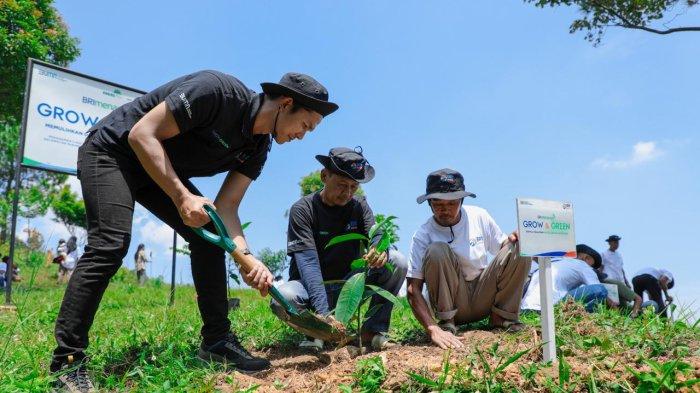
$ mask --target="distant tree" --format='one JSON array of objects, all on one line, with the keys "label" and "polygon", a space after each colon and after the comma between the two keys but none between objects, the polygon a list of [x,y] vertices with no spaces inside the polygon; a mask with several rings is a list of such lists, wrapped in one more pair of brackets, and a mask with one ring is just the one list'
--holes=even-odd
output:
[{"label": "distant tree", "polygon": [[[301,194],[302,197],[313,193],[322,190],[324,185],[321,179],[321,171],[317,170],[307,175],[302,177],[299,183]],[[363,196],[365,192],[359,186],[355,194],[358,195]]]},{"label": "distant tree", "polygon": [[44,245],[44,239],[42,234],[35,228],[26,228],[22,231],[27,234],[27,240],[26,245],[30,251],[36,251],[42,249]]},{"label": "distant tree", "polygon": [[[666,26],[690,8],[698,4],[698,0],[523,0],[527,3],[532,3],[536,6],[542,8],[546,7],[569,6],[577,7],[582,17],[573,21],[570,27],[570,33],[581,31],[586,32],[586,39],[596,46],[600,43],[605,32],[608,27],[619,27],[640,30],[662,35],[680,32],[700,31],[700,26],[672,27]],[[667,21],[661,21],[665,16]]]},{"label": "distant tree", "polygon": [[69,35],[68,29],[57,10],[52,6],[53,0],[7,0],[0,2],[0,121],[7,121],[8,118],[17,119],[21,117],[25,79],[28,58],[34,58],[47,61],[65,67],[79,56],[78,39]]},{"label": "distant tree", "polygon": [[287,262],[287,255],[285,250],[274,251],[267,247],[261,250],[258,254],[257,258],[267,266],[273,276],[277,277],[281,275],[288,265]]},{"label": "distant tree", "polygon": [[51,207],[56,217],[54,221],[64,224],[71,235],[76,235],[77,229],[79,228],[86,229],[87,227],[85,207],[84,201],[78,197],[76,193],[72,192],[69,186],[65,185],[56,196],[52,202]]},{"label": "distant tree", "polygon": [[[391,238],[391,243],[393,244],[399,241],[400,239],[398,234],[399,226],[397,225],[392,221],[384,230],[385,232],[389,231]],[[383,221],[386,217],[386,215],[379,213],[375,215],[375,218],[377,222]]]},{"label": "distant tree", "polygon": [[[9,230],[11,210],[14,197],[13,184],[15,173],[14,161],[18,146],[19,136],[19,118],[21,120],[27,61],[30,57],[50,62],[64,67],[79,56],[78,40],[70,36],[67,27],[54,7],[51,0],[0,0],[0,243],[5,243]],[[52,199],[68,176],[38,170],[24,169],[21,177],[22,191],[19,197],[22,217],[32,217],[45,214],[51,204]]]}]

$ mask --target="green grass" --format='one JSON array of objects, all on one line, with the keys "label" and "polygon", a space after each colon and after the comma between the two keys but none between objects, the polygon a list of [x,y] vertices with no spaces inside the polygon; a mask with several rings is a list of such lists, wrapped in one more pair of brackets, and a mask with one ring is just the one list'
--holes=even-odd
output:
[{"label": "green grass", "polygon": [[[544,365],[537,360],[538,347],[534,343],[523,348],[522,343],[531,341],[532,333],[499,334],[494,342],[484,343],[479,349],[459,357],[448,354],[440,371],[425,370],[418,361],[414,369],[400,371],[404,380],[401,390],[414,392],[436,390],[461,392],[476,391],[487,392],[536,390],[561,392],[578,391],[669,391],[697,384],[692,373],[700,362],[700,330],[681,321],[667,323],[648,313],[634,321],[608,309],[589,315],[577,307],[568,305],[557,308],[557,332],[560,361],[559,366]],[[151,280],[144,287],[138,287],[131,272],[122,269],[112,281],[103,299],[90,335],[90,371],[100,388],[111,391],[169,392],[173,391],[214,392],[222,372],[221,368],[203,365],[195,357],[201,325],[193,286],[178,286],[174,308],[168,306],[169,286],[158,280]],[[18,312],[0,312],[0,391],[47,392],[53,379],[47,370],[54,345],[53,328],[64,289],[53,280],[55,267],[39,267],[32,272],[26,261],[20,261],[26,280],[15,288],[14,299]],[[246,345],[259,349],[294,345],[301,337],[274,317],[269,309],[266,301],[250,290],[236,290],[234,296],[241,298],[241,308],[231,314],[234,329]],[[361,357],[356,363],[353,384],[342,386],[342,390],[378,392],[390,375],[379,357]],[[424,344],[425,336],[408,308],[404,307],[393,314],[391,335],[394,339],[405,344]],[[525,323],[537,326],[540,319],[535,313],[521,316]],[[486,327],[482,322],[467,327],[471,329]],[[36,265],[40,257],[35,257],[32,263]]]}]

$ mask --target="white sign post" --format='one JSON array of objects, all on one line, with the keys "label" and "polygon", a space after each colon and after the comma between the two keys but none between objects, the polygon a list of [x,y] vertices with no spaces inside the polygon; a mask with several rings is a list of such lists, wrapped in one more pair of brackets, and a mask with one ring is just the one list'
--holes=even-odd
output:
[{"label": "white sign post", "polygon": [[570,256],[576,256],[574,230],[573,207],[571,203],[525,198],[517,198],[516,203],[518,222],[518,232],[521,256],[532,257],[536,258],[539,265],[539,270],[542,338],[544,343],[543,352],[543,358],[544,362],[556,361],[556,350],[555,327],[553,308],[553,290],[551,270],[551,257]]}]

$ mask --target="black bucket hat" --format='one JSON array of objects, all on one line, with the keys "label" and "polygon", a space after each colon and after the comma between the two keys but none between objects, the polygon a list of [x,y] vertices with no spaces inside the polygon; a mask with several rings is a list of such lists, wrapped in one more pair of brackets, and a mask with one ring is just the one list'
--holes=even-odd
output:
[{"label": "black bucket hat", "polygon": [[606,242],[617,241],[621,240],[621,237],[617,235],[610,235],[606,240]]},{"label": "black bucket hat", "polygon": [[310,76],[304,74],[291,72],[285,74],[278,83],[266,82],[261,84],[262,90],[267,94],[284,95],[292,98],[295,103],[314,111],[320,114],[324,117],[334,112],[339,108],[337,104],[328,101],[329,97],[327,89],[320,83]]},{"label": "black bucket hat", "polygon": [[375,170],[364,157],[362,147],[358,146],[354,149],[342,147],[332,148],[327,156],[323,155],[316,155],[316,159],[327,169],[333,172],[349,178],[360,183],[366,183],[372,180],[375,175]]},{"label": "black bucket hat", "polygon": [[594,261],[593,269],[599,269],[602,265],[602,259],[600,254],[596,250],[589,246],[585,244],[578,244],[576,247],[576,253],[583,253],[588,255],[592,257]]},{"label": "black bucket hat", "polygon": [[465,190],[464,179],[460,173],[451,169],[447,168],[435,171],[429,174],[426,181],[426,194],[422,195],[417,198],[417,203],[420,204],[429,199],[437,199],[450,200],[461,199],[467,197],[476,198],[475,194]]}]

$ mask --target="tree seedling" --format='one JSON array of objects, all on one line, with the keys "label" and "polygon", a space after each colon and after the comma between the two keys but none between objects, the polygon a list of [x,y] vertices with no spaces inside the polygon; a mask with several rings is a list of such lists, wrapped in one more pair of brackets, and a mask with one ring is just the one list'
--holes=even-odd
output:
[{"label": "tree seedling", "polygon": [[[335,319],[348,328],[355,326],[359,341],[360,352],[362,348],[362,341],[361,328],[363,323],[378,311],[381,305],[375,305],[365,311],[364,304],[376,294],[399,306],[401,305],[400,301],[391,293],[381,288],[366,283],[367,274],[369,269],[367,260],[362,257],[351,262],[351,269],[358,272],[352,275],[348,280],[344,281],[338,299],[334,314]],[[325,248],[329,248],[341,243],[352,241],[360,241],[360,255],[365,256],[371,240],[380,232],[381,236],[375,247],[376,251],[380,253],[388,252],[394,241],[392,231],[384,230],[392,227],[395,216],[388,216],[377,221],[370,229],[367,236],[357,233],[349,233],[337,236],[331,239]],[[388,260],[385,267],[391,271],[395,268]]]}]

